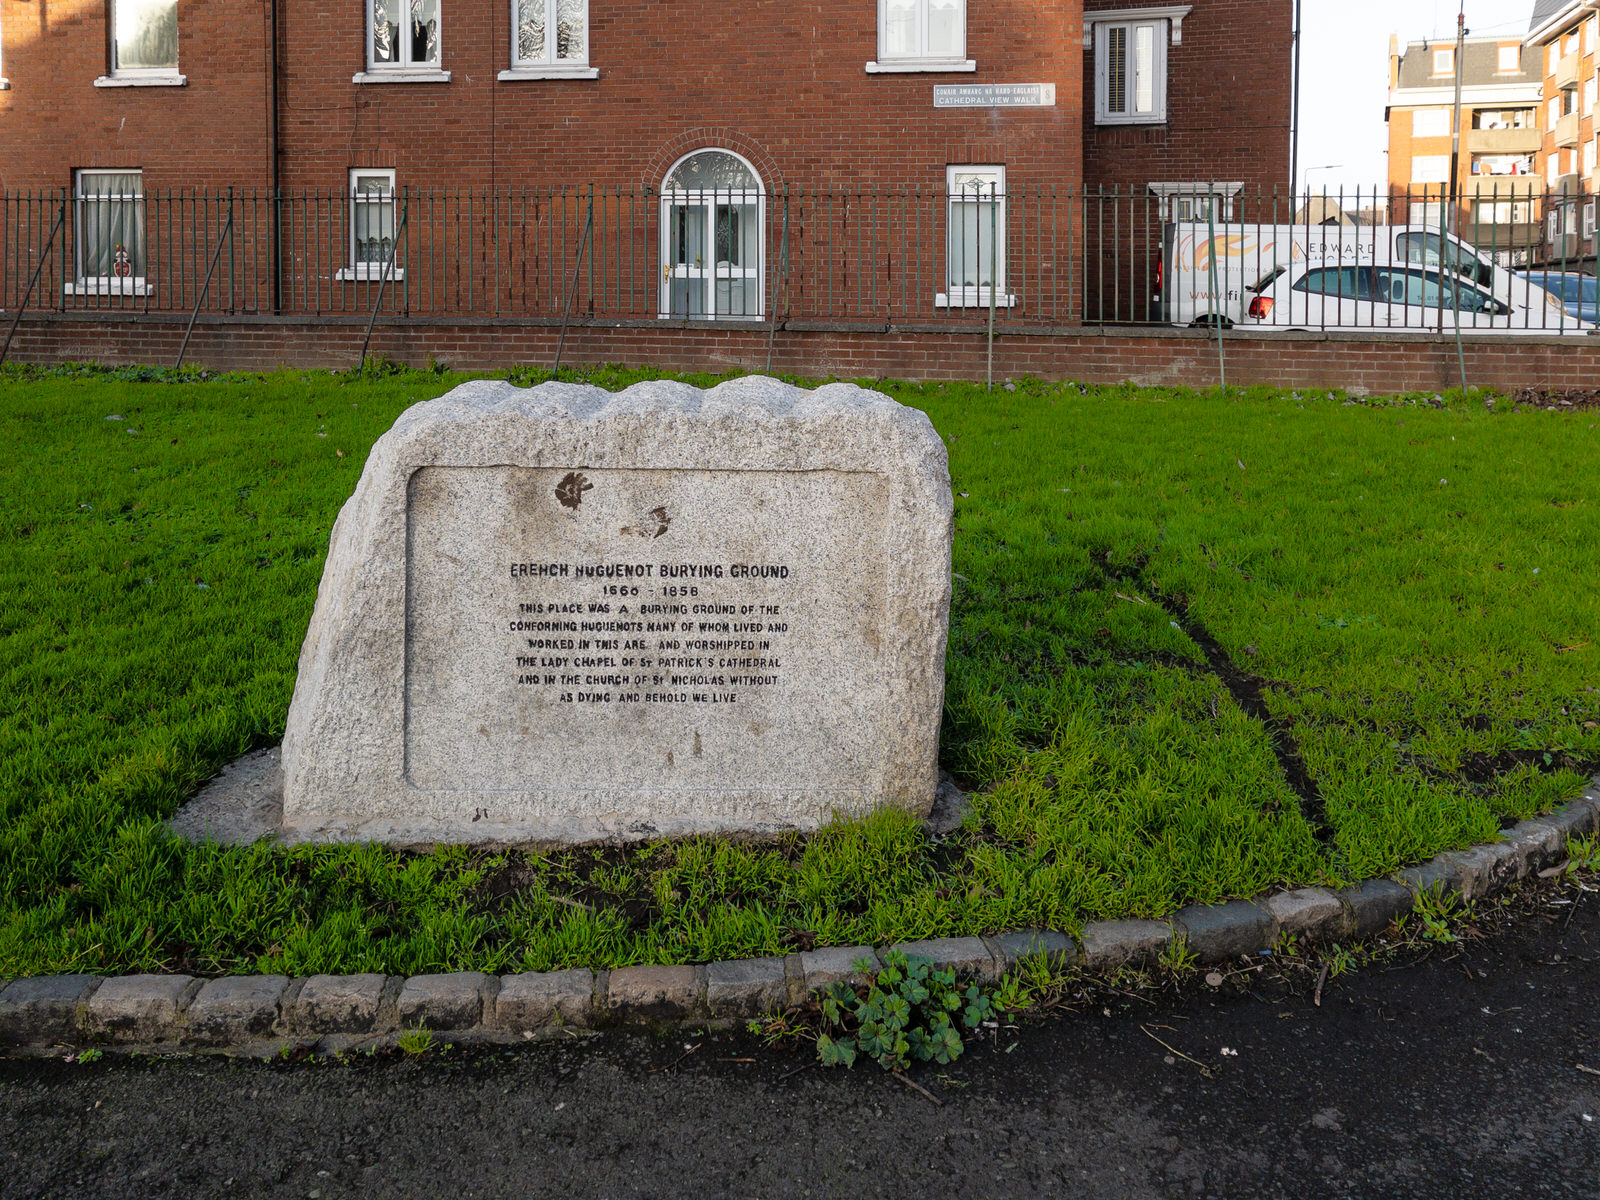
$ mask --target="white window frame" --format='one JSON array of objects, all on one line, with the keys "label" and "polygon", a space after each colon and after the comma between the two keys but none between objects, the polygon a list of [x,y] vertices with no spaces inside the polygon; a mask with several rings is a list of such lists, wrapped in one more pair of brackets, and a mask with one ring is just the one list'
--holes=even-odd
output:
[{"label": "white window frame", "polygon": [[1448,76],[1453,76],[1455,72],[1455,47],[1445,47],[1432,50],[1432,73],[1433,77]]},{"label": "white window frame", "polygon": [[[1414,185],[1437,185],[1448,184],[1450,155],[1413,155],[1411,160],[1410,183]],[[1427,164],[1434,169],[1424,172],[1422,169],[1422,164]]]},{"label": "white window frame", "polygon": [[[417,64],[410,61],[409,38],[401,37],[400,44],[402,52],[399,62],[383,63],[375,61],[374,18],[374,0],[363,0],[365,57],[366,69],[353,75],[352,83],[359,84],[400,83],[448,83],[452,74],[443,68],[443,29],[445,22],[446,0],[437,0],[439,25],[436,62]],[[394,0],[409,12],[410,0]]]},{"label": "white window frame", "polygon": [[[1085,43],[1094,55],[1095,121],[1098,125],[1165,124],[1167,117],[1168,45],[1181,45],[1181,25],[1191,6],[1176,6],[1159,8],[1115,10],[1085,14]],[[1121,28],[1125,34],[1125,46],[1131,48],[1141,27],[1150,29],[1152,50],[1151,79],[1152,106],[1149,111],[1114,112],[1110,109],[1109,36],[1113,28]]]},{"label": "white window frame", "polygon": [[1584,203],[1582,210],[1582,217],[1583,237],[1588,238],[1593,237],[1596,231],[1596,202],[1592,199]]},{"label": "white window frame", "polygon": [[[155,291],[146,276],[86,275],[83,268],[83,252],[85,241],[83,227],[84,201],[114,199],[124,202],[143,202],[142,168],[80,168],[73,171],[73,280],[63,285],[63,293],[69,295],[119,296],[140,297],[152,295]],[[82,175],[86,174],[121,175],[139,178],[141,186],[138,193],[120,193],[113,197],[100,196],[86,197],[82,191]]]},{"label": "white window frame", "polygon": [[[1216,224],[1232,222],[1236,198],[1245,185],[1242,181],[1223,182],[1179,181],[1175,182],[1153,182],[1148,185],[1150,191],[1160,197],[1158,220],[1164,222],[1186,220],[1177,207],[1185,201],[1214,200],[1218,203],[1218,212],[1212,219]],[[1204,221],[1205,217],[1194,217],[1195,221]]]},{"label": "white window frame", "polygon": [[[1010,308],[1017,303],[1016,297],[1007,289],[1007,235],[1006,168],[1002,165],[974,164],[947,165],[944,260],[945,289],[935,295],[935,308],[989,308],[992,302],[996,308]],[[992,278],[989,284],[963,285],[958,288],[951,285],[950,232],[954,227],[957,206],[970,203],[957,188],[956,179],[961,176],[984,175],[989,177],[990,189],[977,194],[977,202],[995,204],[992,258]]]},{"label": "white window frame", "polygon": [[[768,198],[763,178],[746,157],[724,146],[704,146],[679,157],[665,173],[660,194],[659,258],[663,268],[658,298],[658,318],[665,319],[759,321],[765,318],[768,253]],[[757,262],[754,267],[756,312],[716,313],[716,286],[718,279],[750,278],[749,267],[726,265],[713,261],[708,267],[699,255],[693,267],[679,265],[671,261],[671,224],[674,208],[689,206],[708,209],[703,226],[706,246],[714,247],[716,236],[716,209],[719,203],[748,204],[751,191],[724,189],[690,192],[667,187],[681,165],[695,156],[710,152],[723,153],[741,162],[757,184],[754,192],[757,215]],[[696,278],[710,285],[705,288],[711,311],[691,315],[674,312],[672,305],[672,283],[675,278]]]},{"label": "white window frame", "polygon": [[[1438,107],[1429,107],[1412,110],[1412,138],[1450,137],[1451,109]],[[1422,128],[1422,122],[1418,120],[1425,117],[1435,121],[1442,121],[1443,129],[1437,132],[1428,131]]]},{"label": "white window frame", "polygon": [[917,7],[918,53],[906,55],[892,55],[887,52],[888,41],[887,24],[887,0],[877,0],[878,57],[864,65],[866,73],[951,72],[972,72],[976,70],[976,60],[967,57],[968,0],[960,0],[961,47],[957,53],[950,55],[934,55],[927,53],[928,0],[915,0]]},{"label": "white window frame", "polygon": [[[108,0],[107,8],[108,30],[107,49],[110,70],[93,81],[95,87],[161,87],[186,86],[187,78],[175,67],[122,67],[117,60],[116,5],[118,0]],[[181,62],[181,22],[178,35]],[[179,6],[174,0],[175,15]]]},{"label": "white window frame", "polygon": [[519,57],[520,1],[510,0],[510,67],[496,76],[501,81],[556,79],[594,79],[599,77],[599,70],[590,65],[592,27],[589,0],[583,0],[584,52],[582,58],[556,58],[557,41],[556,29],[559,0],[532,0],[533,3],[543,3],[546,11],[546,53],[544,59],[523,59]]},{"label": "white window frame", "polygon": [[1591,114],[1594,110],[1597,102],[1600,98],[1600,79],[1592,76],[1584,82],[1580,111],[1585,115]]},{"label": "white window frame", "polygon": [[1582,157],[1582,174],[1592,174],[1600,163],[1600,159],[1597,159],[1597,147],[1596,140],[1592,138],[1584,142]]},{"label": "white window frame", "polygon": [[1518,44],[1500,45],[1498,49],[1497,68],[1500,73],[1520,73],[1522,68],[1521,59],[1522,48],[1519,43]]},{"label": "white window frame", "polygon": [[[0,91],[9,90],[11,86],[8,79],[4,76],[4,34],[3,17],[0,17]],[[0,4],[0,8],[3,8],[3,4]]]},{"label": "white window frame", "polygon": [[375,203],[357,191],[358,182],[365,178],[384,178],[388,184],[387,203],[391,206],[397,242],[396,266],[388,272],[388,279],[391,283],[405,278],[405,269],[398,264],[399,206],[397,201],[396,170],[387,168],[353,168],[348,172],[347,251],[346,265],[335,272],[334,277],[338,281],[379,282],[384,276],[386,262],[358,262],[356,244],[356,216],[358,205]]}]

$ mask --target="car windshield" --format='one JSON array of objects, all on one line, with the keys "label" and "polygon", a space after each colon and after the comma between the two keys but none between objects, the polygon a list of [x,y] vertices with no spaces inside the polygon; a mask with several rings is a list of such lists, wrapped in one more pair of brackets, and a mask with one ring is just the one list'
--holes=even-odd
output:
[{"label": "car windshield", "polygon": [[1404,232],[1398,236],[1396,244],[1399,255],[1405,262],[1437,267],[1443,265],[1453,272],[1463,274],[1485,284],[1492,280],[1492,269],[1470,250],[1435,233]]}]

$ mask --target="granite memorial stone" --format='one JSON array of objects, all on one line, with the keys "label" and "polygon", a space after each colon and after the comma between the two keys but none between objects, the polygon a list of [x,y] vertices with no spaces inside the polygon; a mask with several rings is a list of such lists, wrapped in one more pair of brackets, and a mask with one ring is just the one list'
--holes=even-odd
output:
[{"label": "granite memorial stone", "polygon": [[338,517],[301,661],[282,750],[284,832],[293,839],[558,843],[696,833],[802,830],[888,802],[926,816],[934,798],[950,581],[952,507],[945,447],[923,413],[849,384],[809,391],[754,376],[703,391],[674,382],[640,383],[620,393],[553,381],[532,389],[480,380],[407,410],[373,448],[354,494]]}]

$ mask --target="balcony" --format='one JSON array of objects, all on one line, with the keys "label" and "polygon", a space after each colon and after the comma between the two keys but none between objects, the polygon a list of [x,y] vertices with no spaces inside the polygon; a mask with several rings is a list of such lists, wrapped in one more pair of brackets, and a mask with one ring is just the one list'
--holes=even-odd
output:
[{"label": "balcony", "polygon": [[1537,152],[1541,148],[1543,135],[1540,130],[1533,128],[1513,128],[1509,129],[1472,129],[1468,131],[1467,146],[1468,152],[1474,154],[1529,154]]},{"label": "balcony", "polygon": [[1574,173],[1558,176],[1551,190],[1552,197],[1577,197],[1583,195],[1585,190],[1585,180],[1581,175]]},{"label": "balcony", "polygon": [[1580,75],[1580,55],[1575,52],[1565,56],[1559,60],[1554,76],[1554,88],[1559,89],[1574,88],[1578,86]]},{"label": "balcony", "polygon": [[1464,180],[1461,194],[1464,198],[1490,200],[1501,200],[1528,199],[1542,192],[1542,180],[1535,175],[1476,175]]},{"label": "balcony", "polygon": [[1576,146],[1579,140],[1579,132],[1580,112],[1574,111],[1563,116],[1557,121],[1554,132],[1555,145],[1560,146]]}]

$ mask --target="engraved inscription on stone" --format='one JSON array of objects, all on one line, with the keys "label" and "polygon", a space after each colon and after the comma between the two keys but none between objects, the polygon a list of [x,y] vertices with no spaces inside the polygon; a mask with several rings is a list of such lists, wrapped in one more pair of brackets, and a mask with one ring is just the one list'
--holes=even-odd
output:
[{"label": "engraved inscription on stone", "polygon": [[884,476],[860,470],[747,471],[496,467],[424,467],[411,474],[407,498],[405,773],[413,787],[468,792],[726,788],[851,789],[883,768],[883,750],[869,718],[882,704],[886,628],[888,487]]}]

